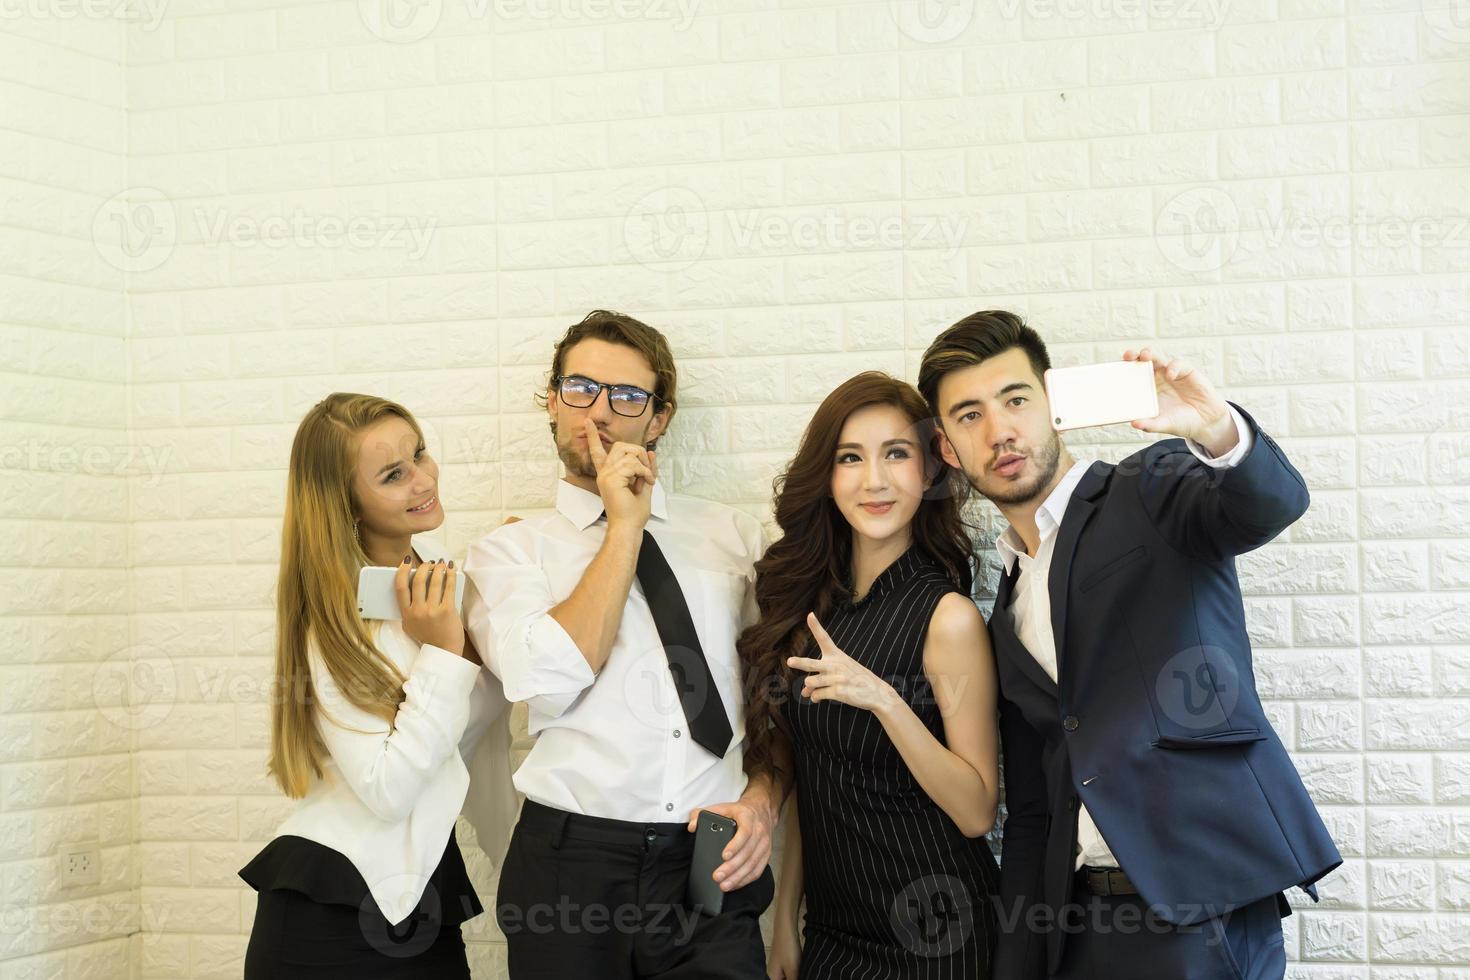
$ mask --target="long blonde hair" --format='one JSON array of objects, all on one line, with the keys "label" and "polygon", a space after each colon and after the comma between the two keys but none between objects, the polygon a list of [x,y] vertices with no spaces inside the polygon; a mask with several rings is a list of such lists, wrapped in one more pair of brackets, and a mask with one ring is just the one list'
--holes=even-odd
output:
[{"label": "long blonde hair", "polygon": [[356,502],[353,487],[357,458],[356,434],[386,416],[399,416],[412,427],[422,447],[423,431],[407,410],[392,401],[363,394],[333,393],[314,405],[301,421],[293,441],[289,463],[277,597],[276,679],[279,686],[272,704],[271,747],[268,770],[289,798],[304,797],[313,778],[321,778],[327,752],[313,711],[322,709],[312,684],[308,660],[308,637],[316,645],[326,668],[348,702],[392,723],[403,697],[404,674],[376,646],[371,629],[357,612],[356,583],[359,570],[369,562],[354,528]]}]

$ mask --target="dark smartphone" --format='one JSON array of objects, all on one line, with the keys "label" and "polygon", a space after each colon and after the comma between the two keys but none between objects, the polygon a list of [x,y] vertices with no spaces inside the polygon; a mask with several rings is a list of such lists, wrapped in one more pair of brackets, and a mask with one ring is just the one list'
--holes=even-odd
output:
[{"label": "dark smartphone", "polygon": [[690,905],[710,915],[718,915],[722,909],[724,893],[713,879],[713,874],[724,861],[721,853],[735,835],[737,825],[734,820],[712,812],[701,810],[698,819],[688,889]]}]

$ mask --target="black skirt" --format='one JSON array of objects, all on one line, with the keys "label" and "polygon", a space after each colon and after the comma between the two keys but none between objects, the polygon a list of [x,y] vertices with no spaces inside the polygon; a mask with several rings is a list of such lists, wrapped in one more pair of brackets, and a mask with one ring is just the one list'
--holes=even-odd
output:
[{"label": "black skirt", "polygon": [[416,907],[401,921],[391,924],[382,913],[361,874],[344,854],[316,842],[290,834],[275,838],[238,874],[260,894],[245,961],[244,980],[306,978],[317,980],[409,980],[413,978],[470,978],[460,924],[484,911],[466,871],[453,831]]}]

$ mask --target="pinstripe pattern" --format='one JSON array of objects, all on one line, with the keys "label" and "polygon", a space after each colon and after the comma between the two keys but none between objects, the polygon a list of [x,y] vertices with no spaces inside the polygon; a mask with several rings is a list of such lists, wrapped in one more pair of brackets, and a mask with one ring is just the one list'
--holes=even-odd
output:
[{"label": "pinstripe pattern", "polygon": [[[800,970],[803,980],[970,980],[987,976],[996,935],[991,897],[998,885],[997,866],[985,840],[968,840],[922,789],[873,713],[833,701],[812,703],[800,697],[801,675],[784,707],[796,749],[806,903],[805,946]],[[923,670],[922,652],[931,616],[943,595],[956,590],[936,563],[915,546],[886,568],[860,603],[841,605],[823,624],[839,648],[893,685],[934,735],[944,741],[942,718]],[[814,643],[804,656],[819,656]]]}]

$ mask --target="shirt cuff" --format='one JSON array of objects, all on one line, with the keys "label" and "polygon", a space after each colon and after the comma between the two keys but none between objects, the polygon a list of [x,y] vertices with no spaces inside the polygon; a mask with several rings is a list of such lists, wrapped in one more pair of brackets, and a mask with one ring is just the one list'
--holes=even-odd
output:
[{"label": "shirt cuff", "polygon": [[532,707],[553,717],[559,716],[596,680],[596,676],[577,644],[555,618],[546,613],[527,626],[522,656],[503,659],[501,679],[507,698],[512,701],[528,701]]},{"label": "shirt cuff", "polygon": [[1230,468],[1239,464],[1250,451],[1253,440],[1253,434],[1241,414],[1234,406],[1227,403],[1227,407],[1234,422],[1238,438],[1236,445],[1225,455],[1220,457],[1212,457],[1203,446],[1191,439],[1186,439],[1186,444],[1193,454],[1202,462],[1214,468]]},{"label": "shirt cuff", "polygon": [[436,678],[442,678],[456,690],[461,689],[467,694],[473,689],[482,668],[464,657],[432,644],[425,643],[421,645],[419,654],[412,667],[412,674],[424,672]]}]

